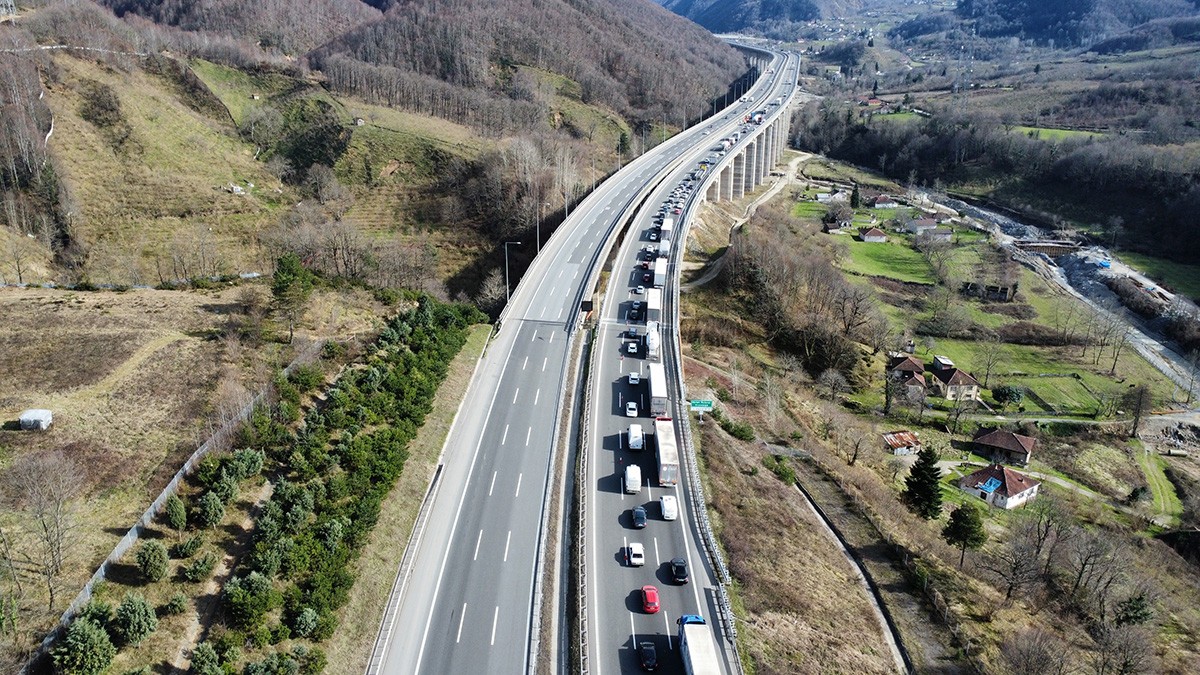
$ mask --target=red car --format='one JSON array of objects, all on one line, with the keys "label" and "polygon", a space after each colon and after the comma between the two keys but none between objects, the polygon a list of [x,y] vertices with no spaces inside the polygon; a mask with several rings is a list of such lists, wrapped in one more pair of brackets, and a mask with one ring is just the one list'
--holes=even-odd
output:
[{"label": "red car", "polygon": [[652,280],[653,276],[652,274],[647,272],[648,273],[644,273],[642,278],[644,283],[645,282],[649,282]]},{"label": "red car", "polygon": [[641,588],[643,603],[643,608],[645,612],[650,614],[657,613],[660,609],[659,591],[654,585],[646,585]]},{"label": "red car", "polygon": [[641,268],[644,269],[648,269],[649,267],[649,261],[644,259],[641,263]]}]

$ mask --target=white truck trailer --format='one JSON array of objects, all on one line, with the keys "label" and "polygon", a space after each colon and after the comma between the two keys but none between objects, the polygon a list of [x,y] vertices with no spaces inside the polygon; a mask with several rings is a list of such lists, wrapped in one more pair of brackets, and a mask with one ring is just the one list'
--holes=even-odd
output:
[{"label": "white truck trailer", "polygon": [[700,615],[683,615],[678,619],[679,629],[678,639],[686,673],[690,675],[720,675],[721,671],[720,659],[712,631]]},{"label": "white truck trailer", "polygon": [[663,292],[661,288],[646,288],[645,315],[646,322],[656,322],[661,321],[662,311],[662,302]]},{"label": "white truck trailer", "polygon": [[655,442],[657,450],[658,472],[659,486],[675,486],[679,480],[680,468],[678,451],[672,419],[664,417],[655,419]]},{"label": "white truck trailer", "polygon": [[658,361],[661,357],[661,352],[662,342],[660,330],[660,325],[658,321],[648,321],[646,325],[645,343],[647,359]]},{"label": "white truck trailer", "polygon": [[652,264],[653,282],[654,288],[661,290],[667,279],[668,258],[662,257],[657,257]]},{"label": "white truck trailer", "polygon": [[661,363],[648,363],[650,391],[650,413],[652,417],[666,416],[668,409],[669,398],[665,373],[665,366]]}]

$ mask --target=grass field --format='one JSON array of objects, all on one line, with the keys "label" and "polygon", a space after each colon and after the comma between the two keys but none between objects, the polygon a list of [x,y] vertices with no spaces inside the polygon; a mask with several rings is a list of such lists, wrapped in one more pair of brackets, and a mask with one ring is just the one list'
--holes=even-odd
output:
[{"label": "grass field", "polygon": [[1121,261],[1126,264],[1176,292],[1181,293],[1193,299],[1200,299],[1200,265],[1191,265],[1130,252],[1122,252],[1116,255]]},{"label": "grass field", "polygon": [[1165,519],[1164,525],[1171,526],[1178,522],[1179,517],[1183,511],[1182,503],[1172,483],[1167,479],[1164,470],[1167,465],[1166,460],[1159,455],[1144,450],[1140,448],[1135,448],[1134,455],[1151,492],[1153,511]]},{"label": "grass field", "polygon": [[[56,130],[50,149],[60,161],[60,176],[72,192],[78,207],[75,223],[84,242],[97,248],[97,264],[89,273],[94,283],[157,283],[154,257],[187,247],[177,243],[182,238],[195,238],[201,233],[212,240],[217,251],[209,251],[227,272],[256,270],[254,236],[291,197],[290,190],[275,193],[276,180],[253,156],[253,149],[241,142],[226,121],[206,117],[189,108],[159,79],[138,70],[118,72],[62,55],[54,57],[59,67],[59,82],[50,88],[48,100],[55,113]],[[115,149],[107,135],[79,116],[81,84],[89,79],[103,83],[120,92],[121,115],[129,126],[129,139]],[[231,194],[229,185],[241,186],[247,194]]]},{"label": "grass field", "polygon": [[193,71],[225,105],[236,123],[241,124],[246,115],[252,108],[260,106],[270,97],[288,92],[298,88],[304,88],[306,84],[281,74],[271,73],[253,75],[246,72],[200,59],[192,59],[189,64]]},{"label": "grass field", "polygon": [[1050,141],[1058,141],[1078,139],[1101,138],[1105,134],[1098,132],[1040,127],[1018,126],[1013,126],[1012,132],[1023,134],[1033,138]]},{"label": "grass field", "polygon": [[921,254],[902,241],[891,241],[880,243],[868,243],[855,240],[849,243],[849,257],[838,262],[841,268],[853,274],[884,277],[906,282],[933,284],[936,280],[932,270]]},{"label": "grass field", "polygon": [[[123,293],[0,288],[0,371],[0,421],[11,421],[26,407],[46,407],[54,412],[54,425],[41,435],[0,429],[0,486],[11,462],[27,454],[60,450],[76,461],[84,473],[78,528],[74,531],[60,583],[59,613],[195,448],[221,409],[235,407],[270,380],[276,366],[292,360],[292,349],[270,340],[258,346],[220,338],[229,321],[238,315],[239,287],[213,291],[136,290]],[[313,336],[350,340],[372,330],[378,306],[366,291],[347,291],[335,294],[317,290],[297,334],[297,347]],[[22,644],[39,638],[57,616],[48,614],[40,583],[26,583],[19,628]],[[0,499],[0,525],[12,538],[17,556],[26,553],[31,536],[9,498]],[[9,641],[0,641],[0,649],[8,649]]]}]

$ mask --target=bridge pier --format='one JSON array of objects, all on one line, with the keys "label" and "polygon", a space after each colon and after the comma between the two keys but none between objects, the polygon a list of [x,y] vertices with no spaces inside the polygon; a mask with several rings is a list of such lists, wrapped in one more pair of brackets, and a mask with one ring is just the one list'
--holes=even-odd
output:
[{"label": "bridge pier", "polygon": [[746,154],[744,149],[734,157],[732,162],[733,166],[731,199],[739,199],[744,196],[746,182],[745,171],[746,167],[745,164]]}]

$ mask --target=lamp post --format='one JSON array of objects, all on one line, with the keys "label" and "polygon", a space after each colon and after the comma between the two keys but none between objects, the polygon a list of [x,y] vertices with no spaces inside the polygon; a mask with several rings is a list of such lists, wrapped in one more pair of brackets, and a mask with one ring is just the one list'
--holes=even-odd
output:
[{"label": "lamp post", "polygon": [[537,253],[540,254],[540,244],[541,240],[540,233],[540,225],[544,218],[544,208],[551,205],[547,202],[542,202],[538,209],[538,218],[536,221]]},{"label": "lamp post", "polygon": [[511,241],[509,242],[504,242],[505,260],[506,299],[506,306],[510,299],[509,267],[508,250],[509,245],[521,245],[522,241]]}]

